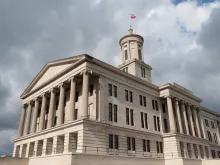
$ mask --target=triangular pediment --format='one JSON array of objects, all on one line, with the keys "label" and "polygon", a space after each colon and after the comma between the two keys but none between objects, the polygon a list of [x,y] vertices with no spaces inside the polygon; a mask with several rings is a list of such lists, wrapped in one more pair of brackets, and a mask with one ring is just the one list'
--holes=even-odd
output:
[{"label": "triangular pediment", "polygon": [[22,97],[28,93],[32,91],[33,91],[41,86],[47,82],[60,74],[67,69],[71,67],[79,61],[83,59],[86,56],[80,55],[78,56],[76,56],[59,60],[50,62],[47,63],[37,75],[30,84],[21,96]]}]

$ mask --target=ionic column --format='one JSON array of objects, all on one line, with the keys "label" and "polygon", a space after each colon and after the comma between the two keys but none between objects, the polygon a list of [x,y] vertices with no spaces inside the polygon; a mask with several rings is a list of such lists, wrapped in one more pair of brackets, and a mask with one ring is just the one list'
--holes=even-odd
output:
[{"label": "ionic column", "polygon": [[181,105],[182,115],[183,113],[184,124],[186,132],[187,135],[191,135],[189,133],[188,120],[187,122],[186,110],[184,102],[182,102]]},{"label": "ionic column", "polygon": [[175,108],[176,108],[178,123],[177,121],[178,124],[180,133],[183,134],[183,130],[181,117],[180,112],[181,114],[179,106],[179,102],[176,98],[175,103]]},{"label": "ionic column", "polygon": [[42,102],[41,111],[40,118],[39,127],[39,131],[43,130],[44,128],[45,117],[46,109],[47,99],[46,94],[43,94],[42,99],[43,97]]},{"label": "ionic column", "polygon": [[81,106],[81,111],[82,113],[81,112],[82,116],[80,116],[84,118],[88,117],[88,100],[89,84],[89,75],[88,71],[84,71],[83,74],[83,82],[82,95],[81,104],[80,102]]},{"label": "ionic column", "polygon": [[37,117],[39,108],[39,100],[37,97],[35,100],[35,105],[32,119],[31,133],[36,132]]},{"label": "ionic column", "polygon": [[189,104],[187,104],[187,110],[189,122],[189,127],[192,133],[192,136],[195,136],[195,132],[193,124],[193,119],[191,110]]},{"label": "ionic column", "polygon": [[75,83],[74,78],[73,76],[70,80],[70,101],[69,106],[66,112],[65,119],[65,121],[73,121],[75,118],[75,114],[76,116],[75,111],[75,101],[76,85],[76,81]]},{"label": "ionic column", "polygon": [[169,118],[170,131],[171,133],[175,133],[176,131],[176,127],[174,118],[174,114],[172,104],[172,100],[171,96],[168,96],[167,99],[168,112]]},{"label": "ionic column", "polygon": [[30,125],[31,114],[32,104],[30,101],[28,105],[28,110],[25,123],[24,135],[27,135],[29,133]]},{"label": "ionic column", "polygon": [[26,110],[26,106],[25,108],[26,105],[22,105],[22,110],[20,119],[19,128],[19,136],[18,134],[19,137],[23,135],[24,123]]},{"label": "ionic column", "polygon": [[55,93],[54,89],[51,89],[50,92],[50,101],[49,110],[48,117],[47,128],[51,128],[53,123],[54,112],[55,106]]},{"label": "ionic column", "polygon": [[192,111],[193,109],[193,114],[195,123],[193,124],[195,124],[198,136],[199,137],[201,138],[201,134],[199,125],[198,114],[196,109],[194,105],[193,107]]},{"label": "ionic column", "polygon": [[64,83],[61,83],[60,86],[60,94],[59,98],[58,113],[58,118],[57,125],[59,125],[63,124],[64,114],[64,108],[65,94],[65,90]]}]

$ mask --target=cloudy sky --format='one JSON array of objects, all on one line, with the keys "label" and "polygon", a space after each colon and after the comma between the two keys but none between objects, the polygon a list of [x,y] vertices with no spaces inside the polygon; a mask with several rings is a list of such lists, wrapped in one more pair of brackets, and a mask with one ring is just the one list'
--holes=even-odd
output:
[{"label": "cloudy sky", "polygon": [[[1,113],[0,118],[0,154],[11,154],[13,146],[11,140],[16,136],[17,132],[21,109],[20,95],[31,81],[44,65],[48,61],[81,54],[86,53],[102,60],[116,66],[120,63],[120,48],[118,44],[120,37],[126,34],[130,24],[132,24],[135,33],[142,35],[145,39],[144,48],[145,62],[149,64],[153,67],[153,83],[157,85],[169,82],[176,82],[195,92],[193,93],[203,99],[203,105],[215,111],[220,113],[220,49],[219,45],[220,41],[220,1],[208,0],[193,0],[189,1],[177,0],[69,0],[62,1],[58,0],[39,0],[35,1],[25,0],[16,1],[12,0],[0,0],[0,109]],[[138,18],[131,21],[129,18],[129,13],[134,13]]]}]

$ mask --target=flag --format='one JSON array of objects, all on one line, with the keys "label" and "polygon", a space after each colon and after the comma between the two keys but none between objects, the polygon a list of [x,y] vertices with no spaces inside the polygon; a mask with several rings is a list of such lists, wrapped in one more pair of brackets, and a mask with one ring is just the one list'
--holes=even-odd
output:
[{"label": "flag", "polygon": [[135,19],[136,17],[134,14],[130,14],[130,19]]}]

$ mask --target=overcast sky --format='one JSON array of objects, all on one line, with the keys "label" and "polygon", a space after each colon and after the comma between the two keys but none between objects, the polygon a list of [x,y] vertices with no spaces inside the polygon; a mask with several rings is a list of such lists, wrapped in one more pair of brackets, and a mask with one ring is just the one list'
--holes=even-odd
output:
[{"label": "overcast sky", "polygon": [[[175,82],[193,91],[195,95],[203,99],[202,105],[212,110],[220,113],[220,30],[220,2],[211,0],[186,1],[178,0],[173,1],[169,0],[66,0],[39,0],[35,1],[25,0],[0,0],[0,112],[0,154],[11,154],[13,146],[11,141],[17,134],[18,125],[20,117],[21,107],[20,95],[44,65],[48,61],[81,54],[86,53],[106,62],[116,66],[120,63],[120,48],[118,44],[119,38],[126,34],[131,23],[135,32],[141,35],[145,38],[144,49],[145,62],[153,67],[152,75],[154,84],[158,85],[170,82]],[[138,17],[134,20],[130,20],[129,13],[133,13]]]}]

